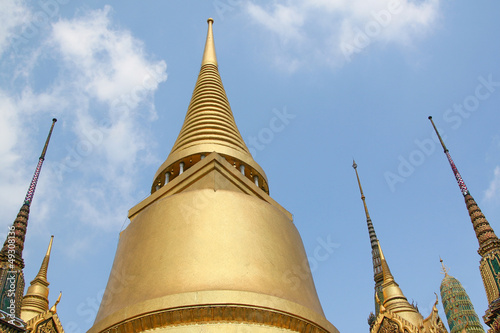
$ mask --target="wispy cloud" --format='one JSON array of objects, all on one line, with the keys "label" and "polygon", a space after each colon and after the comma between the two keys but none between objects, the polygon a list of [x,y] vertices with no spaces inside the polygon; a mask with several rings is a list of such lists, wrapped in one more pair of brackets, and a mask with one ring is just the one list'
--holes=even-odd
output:
[{"label": "wispy cloud", "polygon": [[245,7],[247,13],[256,24],[271,32],[279,42],[281,46],[274,48],[274,61],[284,69],[293,70],[307,64],[325,64],[336,67],[341,66],[352,60],[355,55],[366,50],[368,46],[377,43],[393,43],[399,45],[411,45],[413,39],[422,35],[430,30],[438,17],[439,0],[428,0],[416,2],[409,0],[374,0],[370,1],[358,0],[291,0],[283,2],[274,1],[270,3],[251,1]]},{"label": "wispy cloud", "polygon": [[[81,227],[86,226],[94,230],[116,230],[123,224],[124,214],[137,200],[137,182],[139,170],[155,161],[149,149],[154,140],[149,136],[148,125],[157,118],[153,102],[154,94],[159,84],[167,79],[166,64],[163,60],[156,60],[146,52],[143,43],[126,30],[113,23],[112,7],[106,6],[99,10],[82,11],[74,19],[54,19],[48,34],[42,36],[25,49],[23,54],[1,67],[8,74],[0,80],[0,112],[3,120],[0,124],[0,151],[3,155],[0,170],[0,181],[8,186],[0,190],[1,206],[13,205],[19,209],[31,175],[36,164],[36,158],[24,162],[22,157],[39,154],[38,149],[28,148],[33,140],[40,140],[38,131],[46,133],[52,116],[57,116],[59,120],[51,145],[59,146],[59,155],[46,162],[35,200],[39,205],[71,207],[65,217]],[[10,206],[5,221],[14,220],[15,214]],[[1,31],[0,42],[8,43],[7,32]],[[50,209],[41,208],[45,215],[49,216]]]},{"label": "wispy cloud", "polygon": [[485,199],[489,201],[499,201],[500,199],[500,166],[497,166],[494,171],[494,176],[492,181],[491,181],[489,186],[485,193]]},{"label": "wispy cloud", "polygon": [[31,19],[31,12],[23,0],[11,0],[9,1],[2,1],[2,9],[0,12],[0,29],[0,57],[12,43],[12,39],[19,35],[24,27],[28,24]]}]

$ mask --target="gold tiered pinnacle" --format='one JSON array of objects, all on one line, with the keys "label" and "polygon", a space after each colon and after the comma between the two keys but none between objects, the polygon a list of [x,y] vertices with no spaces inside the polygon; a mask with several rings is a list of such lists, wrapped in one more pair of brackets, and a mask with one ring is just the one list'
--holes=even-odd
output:
[{"label": "gold tiered pinnacle", "polygon": [[223,156],[235,167],[241,170],[244,175],[255,183],[268,194],[267,178],[263,170],[253,159],[236,125],[231,108],[222,83],[218,68],[213,35],[213,19],[209,18],[208,23],[208,33],[200,71],[187,112],[184,123],[177,139],[166,161],[161,165],[156,174],[152,187],[152,193],[160,188],[212,152],[216,152]]},{"label": "gold tiered pinnacle", "polygon": [[377,241],[380,255],[381,263],[383,274],[383,282],[382,287],[384,298],[383,304],[386,309],[397,314],[410,322],[416,323],[423,319],[416,309],[410,304],[392,275],[379,243]]},{"label": "gold tiered pinnacle", "polygon": [[47,273],[54,236],[51,236],[48,248],[38,273],[29,286],[26,294],[24,297],[21,309],[21,318],[26,322],[41,313],[46,312],[49,308],[49,302],[48,298],[49,290],[49,283],[47,280]]}]

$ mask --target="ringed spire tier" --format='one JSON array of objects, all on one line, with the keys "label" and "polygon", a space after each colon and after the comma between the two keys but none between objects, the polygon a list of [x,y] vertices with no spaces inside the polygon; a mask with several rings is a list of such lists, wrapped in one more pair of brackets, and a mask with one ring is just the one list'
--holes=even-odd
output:
[{"label": "ringed spire tier", "polygon": [[48,248],[43,260],[41,266],[37,275],[31,282],[26,294],[24,297],[21,309],[21,318],[26,322],[39,314],[49,310],[49,301],[48,297],[49,293],[49,283],[47,279],[47,273],[54,236],[51,236]]},{"label": "ringed spire tier", "polygon": [[489,306],[483,318],[486,324],[492,328],[492,332],[500,332],[500,242],[493,229],[470,193],[468,189],[440,135],[432,119],[429,115],[429,119],[437,135],[449,162],[460,189],[464,197],[466,206],[479,244],[478,254],[481,256],[480,265],[480,270],[488,300]]},{"label": "ringed spire tier", "polygon": [[213,35],[213,19],[209,18],[206,42],[199,75],[192,96],[183,125],[176,141],[167,159],[156,172],[152,186],[151,194],[198,162],[210,153],[215,151],[224,157],[230,163],[265,192],[269,193],[268,185],[266,176],[259,164],[255,162],[238,129],[219,73]]},{"label": "ringed spire tier", "polygon": [[353,167],[355,171],[362,200],[365,212],[367,224],[372,252],[372,256],[373,270],[375,285],[375,298],[376,316],[379,312],[379,306],[376,298],[383,302],[384,299],[382,290],[383,276],[377,236],[371,219],[369,213],[365,199],[365,198],[357,170],[357,165],[353,159]]}]

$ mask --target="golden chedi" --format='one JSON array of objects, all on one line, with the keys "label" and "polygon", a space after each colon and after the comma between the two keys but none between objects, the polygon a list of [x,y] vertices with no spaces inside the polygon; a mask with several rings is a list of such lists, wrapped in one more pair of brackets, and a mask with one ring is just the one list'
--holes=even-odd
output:
[{"label": "golden chedi", "polygon": [[300,285],[290,279],[291,267],[302,267],[307,258],[299,233],[293,223],[292,215],[269,196],[268,183],[264,171],[253,159],[236,126],[218,71],[212,31],[213,20],[209,19],[207,39],[200,72],[182,129],[167,160],[161,166],[155,176],[150,196],[129,211],[130,224],[121,234],[113,266],[103,299],[94,324],[88,333],[107,332],[237,332],[339,332],[325,317],[310,273],[300,277]]}]

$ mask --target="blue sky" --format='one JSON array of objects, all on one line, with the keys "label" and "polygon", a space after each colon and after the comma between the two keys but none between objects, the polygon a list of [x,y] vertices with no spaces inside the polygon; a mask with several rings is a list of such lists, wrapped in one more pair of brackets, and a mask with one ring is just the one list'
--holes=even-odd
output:
[{"label": "blue sky", "polygon": [[[258,1],[227,0],[180,2],[153,2],[147,5],[129,1],[79,1],[57,0],[27,1],[2,1],[0,36],[0,193],[0,235],[4,238],[22,203],[53,116],[57,122],[32,206],[24,256],[27,283],[35,277],[52,233],[55,237],[49,272],[51,305],[62,290],[63,294],[58,310],[67,333],[85,332],[91,326],[110,271],[120,231],[127,227],[127,210],[147,196],[155,173],[167,156],[179,132],[199,70],[207,29],[206,18],[213,17],[219,69],[240,132],[268,177],[271,196],[293,214],[308,254],[318,293],[326,316],[342,333],[368,331],[366,319],[374,309],[371,252],[366,224],[352,163],[355,157],[373,223],[394,277],[409,300],[417,303],[423,316],[429,315],[442,278],[439,257],[443,258],[451,273],[463,283],[480,317],[488,306],[479,271],[478,245],[461,194],[427,117],[432,115],[466,183],[494,229],[500,234],[500,65],[500,3],[490,0],[479,4],[444,0]],[[327,259],[314,257],[315,250],[326,240],[336,244]],[[271,121],[278,115],[288,115],[279,130],[272,130]]]}]

